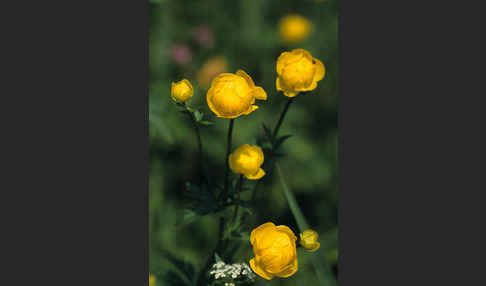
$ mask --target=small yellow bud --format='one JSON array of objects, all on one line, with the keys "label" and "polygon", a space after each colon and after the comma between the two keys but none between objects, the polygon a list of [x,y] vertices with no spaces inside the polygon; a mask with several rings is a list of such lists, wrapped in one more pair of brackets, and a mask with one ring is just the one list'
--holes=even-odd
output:
[{"label": "small yellow bud", "polygon": [[250,239],[255,257],[250,260],[250,267],[254,272],[266,280],[270,280],[275,276],[283,278],[289,277],[296,273],[298,269],[298,264],[296,252],[296,246],[295,242],[297,238],[289,227],[282,225],[277,226],[271,222],[267,222],[254,229],[251,233]]},{"label": "small yellow bud", "polygon": [[314,252],[320,248],[320,244],[317,240],[318,238],[318,234],[316,231],[309,229],[300,234],[300,244],[310,252]]},{"label": "small yellow bud", "polygon": [[173,100],[179,102],[183,103],[189,99],[193,96],[193,88],[191,83],[186,79],[182,79],[182,80],[178,82],[172,83],[171,88],[171,96]]},{"label": "small yellow bud", "polygon": [[292,15],[288,15],[284,17],[280,20],[279,27],[280,35],[282,39],[286,42],[291,43],[297,43],[302,41],[309,36],[310,32],[311,32],[312,28],[311,22],[301,15],[294,14]]},{"label": "small yellow bud", "polygon": [[242,115],[248,115],[259,107],[254,105],[255,99],[266,100],[267,98],[266,92],[260,87],[256,86],[250,76],[242,70],[238,70],[235,74],[229,73],[221,73],[212,80],[210,89],[207,92],[206,98],[209,107],[216,116],[223,118],[236,118]]},{"label": "small yellow bud", "polygon": [[256,180],[261,178],[265,175],[265,171],[260,167],[264,161],[264,155],[261,148],[258,146],[252,146],[245,144],[236,149],[234,152],[229,155],[228,161],[230,169],[235,173],[245,175],[246,178],[252,180]]},{"label": "small yellow bud", "polygon": [[283,91],[285,96],[290,97],[295,97],[300,91],[310,91],[317,88],[317,82],[323,79],[325,75],[325,68],[322,62],[315,58],[307,51],[303,49],[295,49],[290,52],[283,52],[277,59],[276,69],[278,76],[276,80],[276,87],[278,91]]},{"label": "small yellow bud", "polygon": [[156,280],[155,276],[154,276],[151,274],[149,274],[149,286],[156,286]]}]

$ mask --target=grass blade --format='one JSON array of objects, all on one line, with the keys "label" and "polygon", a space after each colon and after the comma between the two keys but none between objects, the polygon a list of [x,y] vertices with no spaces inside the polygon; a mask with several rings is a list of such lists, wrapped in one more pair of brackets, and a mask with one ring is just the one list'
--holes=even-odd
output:
[{"label": "grass blade", "polygon": [[[300,232],[302,232],[307,229],[309,229],[309,226],[292,192],[288,186],[282,173],[282,171],[278,163],[279,162],[275,162],[275,166],[285,197],[286,198],[290,209],[292,213],[295,218]],[[328,286],[337,286],[337,283],[334,277],[329,268],[325,263],[325,259],[324,254],[322,248],[312,255],[312,261],[321,285]]]}]

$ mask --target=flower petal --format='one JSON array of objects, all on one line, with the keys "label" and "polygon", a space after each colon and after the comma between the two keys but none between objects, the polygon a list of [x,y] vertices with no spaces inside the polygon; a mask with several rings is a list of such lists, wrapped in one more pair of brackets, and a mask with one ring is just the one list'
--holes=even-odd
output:
[{"label": "flower petal", "polygon": [[309,249],[305,249],[309,252],[313,252],[317,251],[320,247],[320,243],[319,242],[315,242],[313,245],[313,247]]},{"label": "flower petal", "polygon": [[255,87],[252,92],[253,93],[255,98],[261,100],[267,100],[267,95],[263,88],[259,87]]},{"label": "flower petal", "polygon": [[283,89],[281,81],[279,77],[277,77],[276,80],[276,87],[277,91],[283,91]]},{"label": "flower petal", "polygon": [[284,95],[288,97],[293,97],[297,96],[299,92],[298,91],[286,90],[285,92],[284,90]]},{"label": "flower petal", "polygon": [[302,91],[311,91],[317,88],[317,81],[313,79],[313,80],[310,86],[303,88],[297,89],[295,90]]},{"label": "flower petal", "polygon": [[275,228],[275,224],[271,222],[266,222],[268,223],[265,223],[252,230],[251,234],[250,235],[250,241],[252,245],[254,245],[256,241],[256,239],[260,238],[263,233],[274,228]]},{"label": "flower petal", "polygon": [[221,115],[217,109],[214,106],[212,102],[212,101],[214,94],[214,89],[212,86],[207,92],[206,98],[207,102],[208,105],[212,112],[216,114],[219,117],[221,117]]},{"label": "flower petal", "polygon": [[279,78],[281,77],[277,77],[276,82],[276,89],[279,91],[283,91],[284,95],[288,97],[295,97],[297,94],[298,96],[298,91],[295,91],[290,89],[285,85],[284,81]]},{"label": "flower petal", "polygon": [[286,233],[289,237],[290,239],[297,240],[297,238],[291,229],[287,226],[283,225],[276,226],[276,228],[279,231]]},{"label": "flower petal", "polygon": [[184,78],[181,82],[184,82],[190,89],[192,93],[193,91],[193,87],[189,80],[188,80]]},{"label": "flower petal", "polygon": [[295,56],[291,54],[293,53],[288,52],[284,52],[278,57],[276,67],[277,74],[281,74],[285,65]]},{"label": "flower petal", "polygon": [[261,178],[265,175],[265,171],[261,168],[260,167],[256,174],[250,175],[245,175],[246,178],[252,180],[256,180]]},{"label": "flower petal", "polygon": [[316,58],[313,58],[314,63],[315,61],[315,66],[316,70],[314,75],[314,79],[312,79],[316,82],[319,81],[323,79],[325,75],[325,67],[321,61]]},{"label": "flower petal", "polygon": [[258,161],[260,165],[263,164],[264,160],[264,154],[260,146],[255,145],[254,147],[253,145],[253,149],[258,153]]},{"label": "flower petal", "polygon": [[275,274],[277,277],[286,278],[291,276],[297,272],[298,268],[298,262],[295,258],[291,265],[289,265],[286,269],[279,273]]},{"label": "flower petal", "polygon": [[275,276],[267,272],[260,267],[255,263],[255,259],[253,257],[250,261],[250,266],[253,271],[258,275],[267,280],[270,280]]},{"label": "flower petal", "polygon": [[259,107],[255,105],[251,105],[249,109],[244,113],[242,114],[247,115],[248,115],[252,112],[259,108]]},{"label": "flower petal", "polygon": [[235,74],[240,76],[244,78],[247,82],[250,87],[250,88],[254,88],[255,86],[255,85],[251,77],[244,71],[240,69],[235,73]]}]

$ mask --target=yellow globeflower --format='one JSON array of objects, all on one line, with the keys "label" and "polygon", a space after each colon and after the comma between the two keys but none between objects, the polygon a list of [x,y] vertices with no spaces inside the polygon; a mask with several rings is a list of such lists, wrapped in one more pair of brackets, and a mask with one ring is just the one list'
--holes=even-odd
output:
[{"label": "yellow globeflower", "polygon": [[280,20],[279,27],[280,35],[285,42],[292,43],[297,43],[302,41],[307,38],[310,33],[312,29],[311,22],[304,17],[296,14],[291,14],[293,15],[288,15],[284,17]]},{"label": "yellow globeflower", "polygon": [[242,115],[248,115],[259,107],[254,105],[255,99],[266,100],[267,98],[266,92],[260,87],[256,86],[250,76],[240,69],[235,74],[229,73],[224,73],[220,74],[212,80],[210,88],[207,93],[207,102],[210,108],[218,117],[227,118],[236,118]]},{"label": "yellow globeflower", "polygon": [[234,173],[241,174],[245,175],[246,179],[255,180],[259,179],[265,175],[264,169],[260,168],[264,161],[264,155],[261,148],[258,146],[252,146],[245,144],[236,149],[233,153],[230,154],[228,159],[230,168]]},{"label": "yellow globeflower", "polygon": [[298,267],[298,263],[296,253],[296,246],[295,242],[297,238],[289,227],[282,225],[276,226],[271,222],[267,222],[254,229],[251,233],[250,241],[253,246],[253,250],[255,257],[250,260],[250,266],[254,272],[265,279],[270,280],[275,276],[283,278],[289,277],[296,273]]},{"label": "yellow globeflower", "polygon": [[300,234],[300,244],[307,250],[311,252],[313,252],[319,249],[320,245],[321,244],[317,241],[318,237],[318,233],[316,231],[309,229]]},{"label": "yellow globeflower", "polygon": [[300,92],[314,90],[317,86],[317,82],[323,79],[325,75],[325,68],[322,62],[315,58],[307,51],[303,49],[295,49],[290,52],[283,52],[277,59],[276,69],[278,76],[276,80],[276,89],[283,92],[288,97],[295,97]]},{"label": "yellow globeflower", "polygon": [[156,280],[155,275],[154,277],[151,273],[149,276],[149,286],[156,286]]},{"label": "yellow globeflower", "polygon": [[193,88],[191,83],[186,79],[182,79],[181,81],[177,82],[172,82],[171,89],[171,96],[173,100],[179,102],[183,103],[189,99],[193,96]]}]

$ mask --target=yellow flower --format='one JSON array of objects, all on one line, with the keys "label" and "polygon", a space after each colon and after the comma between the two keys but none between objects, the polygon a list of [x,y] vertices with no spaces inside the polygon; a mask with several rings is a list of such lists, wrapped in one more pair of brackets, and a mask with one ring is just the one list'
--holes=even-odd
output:
[{"label": "yellow flower", "polygon": [[253,250],[255,257],[250,260],[250,266],[254,272],[265,279],[270,280],[275,276],[283,278],[289,277],[296,273],[298,267],[298,263],[296,253],[296,246],[295,242],[297,238],[294,234],[291,229],[283,225],[276,226],[271,222],[267,222],[254,229],[251,233],[250,241],[253,246]]},{"label": "yellow flower", "polygon": [[264,169],[260,168],[264,161],[264,155],[261,148],[258,146],[252,146],[245,144],[236,149],[233,153],[230,154],[228,159],[229,165],[231,169],[234,173],[241,174],[245,175],[246,179],[255,180],[259,179],[265,175]]},{"label": "yellow flower", "polygon": [[307,38],[310,33],[312,29],[311,22],[304,17],[296,14],[291,14],[293,15],[288,15],[284,17],[280,20],[279,27],[280,35],[282,39],[286,42],[291,43],[297,43],[302,41]]},{"label": "yellow flower", "polygon": [[171,96],[174,101],[180,102],[184,102],[191,98],[193,95],[193,88],[191,83],[186,79],[182,79],[181,81],[177,82],[172,82],[171,89]]},{"label": "yellow flower", "polygon": [[209,88],[212,79],[217,75],[221,73],[228,72],[228,67],[226,60],[220,56],[216,56],[211,58],[206,61],[198,72],[197,71],[196,79],[200,87],[205,90]]},{"label": "yellow flower", "polygon": [[319,249],[320,245],[321,244],[317,241],[318,237],[318,233],[316,231],[309,229],[300,234],[300,244],[309,251],[313,252]]},{"label": "yellow flower", "polygon": [[260,87],[256,86],[250,76],[240,69],[235,74],[229,73],[224,73],[220,74],[212,80],[211,86],[207,93],[207,102],[210,108],[218,117],[227,118],[236,118],[242,115],[248,115],[259,107],[254,105],[255,99],[266,100],[267,98],[266,92]]},{"label": "yellow flower", "polygon": [[149,286],[156,286],[156,280],[155,276],[154,276],[151,274],[149,274]]},{"label": "yellow flower", "polygon": [[277,59],[276,69],[278,76],[276,80],[276,89],[283,92],[288,97],[295,97],[300,91],[309,91],[314,90],[317,86],[317,82],[323,79],[325,75],[325,68],[322,62],[315,58],[307,51],[303,49],[295,49],[290,52],[283,52]]}]

